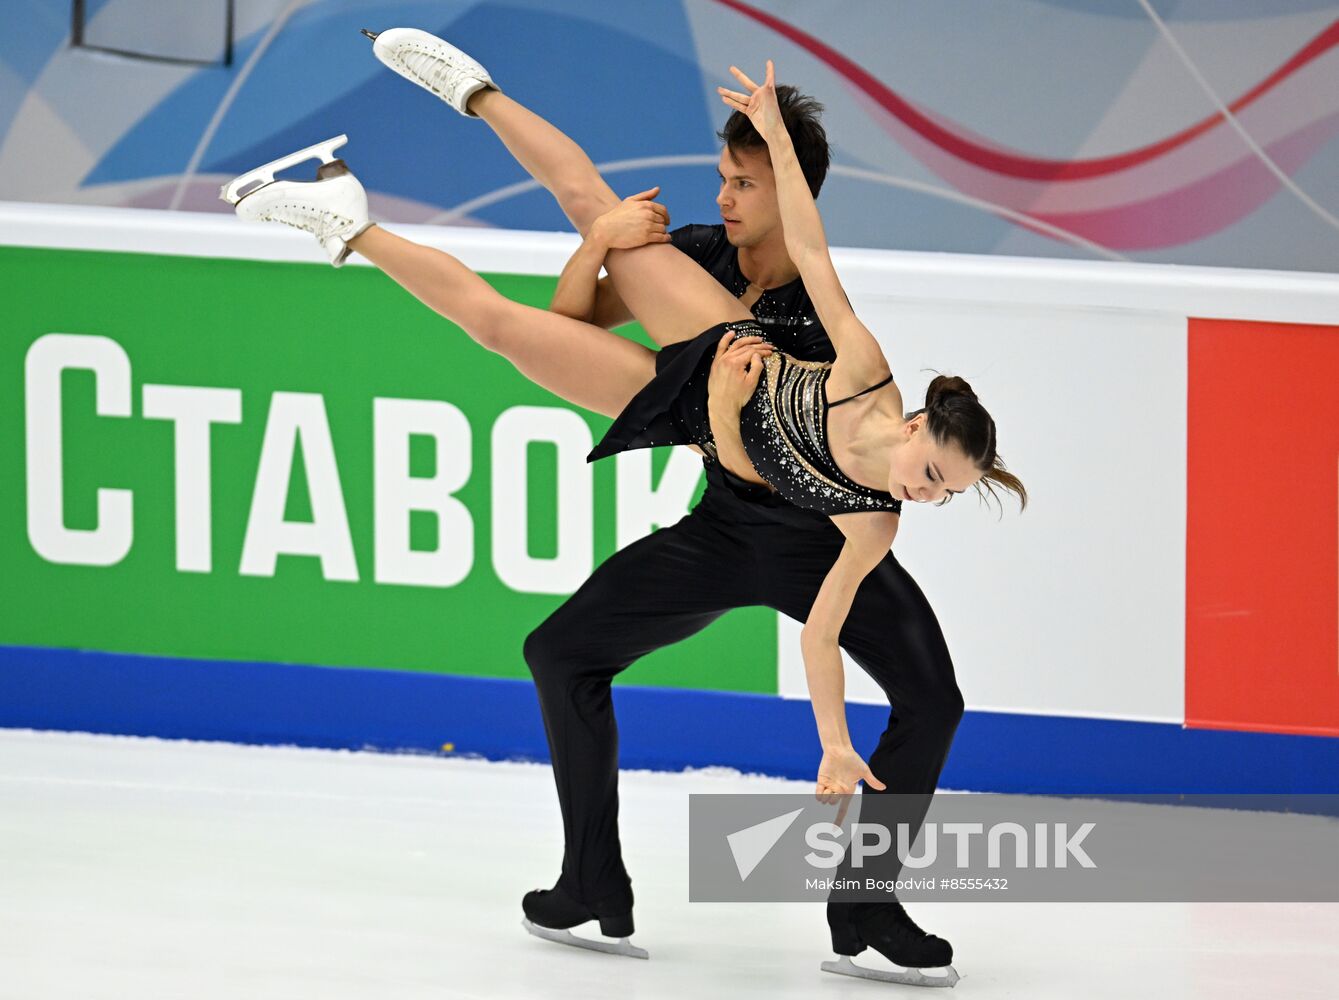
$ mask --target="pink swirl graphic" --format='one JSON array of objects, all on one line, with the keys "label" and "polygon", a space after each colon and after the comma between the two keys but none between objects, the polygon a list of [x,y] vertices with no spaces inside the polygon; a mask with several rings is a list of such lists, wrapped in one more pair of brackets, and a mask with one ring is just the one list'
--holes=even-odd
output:
[{"label": "pink swirl graphic", "polygon": [[[1221,230],[1256,210],[1279,189],[1279,183],[1216,112],[1160,141],[1114,155],[1068,160],[1032,157],[971,134],[968,129],[909,102],[849,58],[801,29],[739,0],[715,0],[719,4],[761,24],[805,50],[837,73],[885,131],[934,173],[967,194],[1002,205],[1115,249],[1151,249],[1181,245]],[[1283,170],[1292,174],[1339,132],[1339,108],[1316,109],[1318,94],[1339,94],[1339,23],[1337,19],[1264,79],[1226,106]]]}]

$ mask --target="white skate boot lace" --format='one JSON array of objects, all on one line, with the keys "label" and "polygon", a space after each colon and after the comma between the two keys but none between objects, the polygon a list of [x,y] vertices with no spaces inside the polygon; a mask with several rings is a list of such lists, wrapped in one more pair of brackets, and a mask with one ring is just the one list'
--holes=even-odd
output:
[{"label": "white skate boot lace", "polygon": [[322,209],[297,202],[284,202],[275,206],[260,216],[261,220],[281,223],[310,233],[323,242],[332,236],[338,236],[340,232],[353,224],[353,219],[328,209]]},{"label": "white skate boot lace", "polygon": [[417,80],[434,93],[454,104],[462,83],[479,82],[472,68],[456,66],[447,58],[429,49],[419,47],[411,43],[405,43],[396,53],[402,66]]}]

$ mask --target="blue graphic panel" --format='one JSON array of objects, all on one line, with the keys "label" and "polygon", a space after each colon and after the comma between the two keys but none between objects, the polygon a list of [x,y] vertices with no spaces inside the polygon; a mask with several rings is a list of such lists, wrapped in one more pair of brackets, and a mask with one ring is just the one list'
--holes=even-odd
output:
[{"label": "blue graphic panel", "polygon": [[[461,118],[435,98],[382,67],[347,16],[310,19],[290,26],[256,67],[226,117],[199,169],[206,173],[235,174],[332,135],[349,133],[347,157],[369,190],[446,208],[526,179],[527,175],[487,127]],[[496,60],[499,83],[524,97],[529,106],[570,133],[595,161],[715,152],[714,124],[700,98],[701,78],[678,8],[657,44],[601,24],[535,11],[521,18],[510,8],[480,5],[453,20],[426,25],[489,65]],[[184,168],[200,135],[188,125],[212,114],[229,82],[215,73],[193,76],[112,148],[84,182],[90,186],[142,176],[169,160]],[[500,227],[570,229],[547,193],[541,191],[486,207],[476,217]],[[313,47],[324,51],[333,64],[359,67],[359,76],[340,89],[314,86],[310,78],[294,85],[292,67]],[[598,63],[572,59],[570,50],[553,40],[579,36],[591,50],[608,55]],[[663,175],[654,171],[619,178],[620,188],[661,181]],[[239,48],[238,63],[246,61],[258,39],[251,37]],[[609,78],[646,83],[610,89]]]},{"label": "blue graphic panel", "polygon": [[[702,0],[617,5],[604,0],[326,0],[295,8],[282,0],[257,0],[241,6],[232,67],[168,66],[69,48],[69,0],[12,0],[24,30],[0,34],[0,199],[218,210],[210,189],[217,181],[341,132],[351,136],[345,155],[373,197],[374,213],[392,221],[454,220],[543,231],[570,228],[549,197],[537,189],[487,128],[464,120],[374,60],[359,27],[417,26],[447,36],[488,66],[502,88],[556,123],[602,164],[646,159],[639,169],[605,173],[623,196],[658,183],[675,222],[713,220],[715,130],[726,115],[713,92],[726,61],[777,54],[787,75],[823,101],[838,169],[871,171],[894,183],[838,175],[821,201],[829,237],[837,245],[1331,270],[1339,248],[1332,166],[1339,155],[1339,6],[1318,0],[1157,0],[1155,7],[1185,51],[1176,54],[1137,0],[1032,0],[902,5],[854,3],[828,9],[781,0]],[[1237,132],[1238,124],[1320,208],[1288,189]],[[1198,72],[1235,111],[1237,124],[1226,122],[1194,77]]]},{"label": "blue graphic panel", "polygon": [[11,24],[22,24],[22,30],[0,30],[0,140],[4,137],[19,107],[49,59],[68,41],[70,15],[68,0],[6,0],[6,11],[12,16],[5,19]]}]

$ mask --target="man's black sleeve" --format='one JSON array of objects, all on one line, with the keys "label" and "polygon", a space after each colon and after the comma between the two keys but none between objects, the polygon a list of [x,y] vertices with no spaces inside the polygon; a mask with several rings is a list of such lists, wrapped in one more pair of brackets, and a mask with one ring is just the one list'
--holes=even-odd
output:
[{"label": "man's black sleeve", "polygon": [[671,244],[701,265],[712,256],[718,242],[723,236],[723,226],[689,224],[680,227],[670,232]]}]

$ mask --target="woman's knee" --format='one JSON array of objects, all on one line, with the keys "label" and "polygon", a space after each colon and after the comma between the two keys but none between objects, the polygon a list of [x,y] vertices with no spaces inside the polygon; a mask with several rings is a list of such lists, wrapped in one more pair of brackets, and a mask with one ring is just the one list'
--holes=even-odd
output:
[{"label": "woman's knee", "polygon": [[472,295],[468,301],[461,304],[460,311],[462,317],[460,324],[475,342],[491,352],[506,356],[516,347],[514,333],[517,328],[519,306],[499,296]]},{"label": "woman's knee", "polygon": [[579,233],[584,237],[595,220],[619,204],[618,198],[612,193],[599,175],[595,174],[595,184],[579,181],[562,185],[555,194],[560,206]]}]

